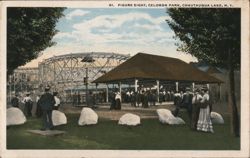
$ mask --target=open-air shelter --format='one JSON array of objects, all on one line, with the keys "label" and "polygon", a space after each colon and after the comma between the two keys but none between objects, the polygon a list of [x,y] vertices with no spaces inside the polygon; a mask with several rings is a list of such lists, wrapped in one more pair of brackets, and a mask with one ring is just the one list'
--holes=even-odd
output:
[{"label": "open-air shelter", "polygon": [[157,84],[157,92],[159,95],[159,88],[160,84],[165,83],[176,83],[176,91],[178,91],[178,83],[190,83],[194,86],[196,84],[212,84],[216,83],[218,84],[222,83],[222,81],[212,76],[207,73],[200,70],[194,66],[183,61],[179,59],[143,53],[139,53],[124,62],[105,74],[93,81],[95,83],[118,84],[121,92],[121,85],[124,84],[134,85],[136,92],[139,84],[143,84],[144,82],[148,83]]}]

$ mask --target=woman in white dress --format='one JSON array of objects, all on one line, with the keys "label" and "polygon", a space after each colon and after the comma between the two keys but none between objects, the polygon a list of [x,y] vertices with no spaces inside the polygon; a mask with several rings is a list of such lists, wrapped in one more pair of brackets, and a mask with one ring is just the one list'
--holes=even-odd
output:
[{"label": "woman in white dress", "polygon": [[200,131],[209,132],[213,133],[214,132],[213,129],[212,123],[210,115],[209,98],[208,90],[205,86],[204,89],[203,87],[201,91],[202,97],[202,99],[200,105],[200,110],[199,117],[197,125],[197,130]]},{"label": "woman in white dress", "polygon": [[31,99],[29,91],[28,93],[27,91],[26,96],[22,101],[22,102],[24,105],[24,112],[27,117],[31,117],[32,115],[33,100]]},{"label": "woman in white dress", "polygon": [[58,110],[60,105],[60,99],[57,97],[58,93],[58,92],[54,92],[53,94],[55,102],[53,109],[54,110]]},{"label": "woman in white dress", "polygon": [[121,96],[120,92],[117,92],[115,96],[115,103],[116,101],[115,108],[117,110],[121,110]]}]

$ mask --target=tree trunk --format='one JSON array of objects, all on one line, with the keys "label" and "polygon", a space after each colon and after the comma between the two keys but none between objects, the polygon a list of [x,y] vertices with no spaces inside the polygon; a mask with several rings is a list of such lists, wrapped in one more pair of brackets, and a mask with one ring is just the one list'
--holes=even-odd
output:
[{"label": "tree trunk", "polygon": [[230,50],[229,49],[228,60],[228,65],[229,75],[228,73],[229,81],[228,100],[229,105],[231,108],[231,129],[233,133],[236,137],[239,137],[240,135],[240,125],[238,111],[236,103],[235,91],[234,68],[232,60],[232,54]]}]

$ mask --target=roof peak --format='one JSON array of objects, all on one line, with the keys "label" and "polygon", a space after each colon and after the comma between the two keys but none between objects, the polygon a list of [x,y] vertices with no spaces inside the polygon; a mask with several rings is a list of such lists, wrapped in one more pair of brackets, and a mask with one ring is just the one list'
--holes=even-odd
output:
[{"label": "roof peak", "polygon": [[174,60],[172,59],[176,60],[186,63],[188,63],[178,58],[170,57],[169,56],[157,55],[148,53],[140,52],[139,52],[132,57],[134,57],[138,55],[141,55],[146,56],[144,55],[149,56],[159,57],[162,58],[169,59]]}]

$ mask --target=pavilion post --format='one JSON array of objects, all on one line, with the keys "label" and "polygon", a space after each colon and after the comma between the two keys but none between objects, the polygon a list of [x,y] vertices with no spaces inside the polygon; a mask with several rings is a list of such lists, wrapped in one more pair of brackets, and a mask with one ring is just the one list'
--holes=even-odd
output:
[{"label": "pavilion post", "polygon": [[159,103],[159,97],[160,85],[159,80],[156,80],[157,86],[157,100]]},{"label": "pavilion post", "polygon": [[192,86],[192,90],[194,93],[195,89],[195,83],[193,81]]},{"label": "pavilion post", "polygon": [[106,85],[106,102],[108,103],[109,102],[108,98],[109,98],[108,85],[107,83]]},{"label": "pavilion post", "polygon": [[208,83],[207,85],[208,91],[210,87],[210,86]]},{"label": "pavilion post", "polygon": [[[98,83],[95,84],[96,88],[95,86],[96,90],[95,88],[96,94],[95,96],[98,96]],[[78,92],[79,92],[79,91],[78,90]],[[97,97],[96,98],[97,100]]]},{"label": "pavilion post", "polygon": [[137,90],[138,85],[138,81],[139,80],[135,79],[135,92],[137,92],[138,88]]},{"label": "pavilion post", "polygon": [[179,84],[180,83],[176,82],[176,92],[180,91],[179,90]]},{"label": "pavilion post", "polygon": [[121,97],[121,103],[122,101],[122,85],[120,81],[119,84],[119,90]]}]

